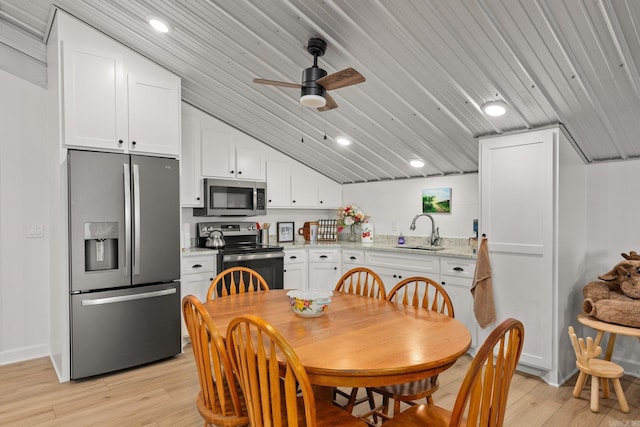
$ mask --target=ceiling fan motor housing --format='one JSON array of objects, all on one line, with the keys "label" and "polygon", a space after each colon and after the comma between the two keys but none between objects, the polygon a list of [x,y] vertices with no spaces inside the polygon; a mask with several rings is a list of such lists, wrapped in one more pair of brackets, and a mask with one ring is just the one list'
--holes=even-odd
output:
[{"label": "ceiling fan motor housing", "polygon": [[311,68],[304,69],[302,75],[301,96],[308,95],[313,95],[324,96],[326,91],[322,86],[316,83],[317,80],[327,75],[326,71],[317,67],[309,67]]}]

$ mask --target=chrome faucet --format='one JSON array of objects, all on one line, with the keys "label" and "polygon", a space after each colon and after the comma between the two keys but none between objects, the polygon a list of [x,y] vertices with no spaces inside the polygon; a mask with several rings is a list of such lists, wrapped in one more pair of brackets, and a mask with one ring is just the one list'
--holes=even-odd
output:
[{"label": "chrome faucet", "polygon": [[436,246],[440,243],[439,228],[435,228],[435,222],[432,216],[429,214],[422,213],[417,215],[414,217],[410,226],[410,230],[416,230],[416,221],[419,217],[424,216],[428,217],[431,221],[431,233],[430,242],[431,246]]}]

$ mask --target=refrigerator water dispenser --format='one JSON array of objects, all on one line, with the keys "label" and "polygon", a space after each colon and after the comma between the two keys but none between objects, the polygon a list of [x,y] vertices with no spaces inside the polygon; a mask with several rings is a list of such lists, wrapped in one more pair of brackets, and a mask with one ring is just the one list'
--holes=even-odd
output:
[{"label": "refrigerator water dispenser", "polygon": [[86,272],[118,269],[118,222],[91,222],[84,224],[85,268]]}]

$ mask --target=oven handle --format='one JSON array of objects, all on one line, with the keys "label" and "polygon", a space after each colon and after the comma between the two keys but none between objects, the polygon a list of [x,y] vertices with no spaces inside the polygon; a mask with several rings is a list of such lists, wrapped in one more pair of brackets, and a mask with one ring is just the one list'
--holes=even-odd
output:
[{"label": "oven handle", "polygon": [[284,258],[284,252],[269,252],[265,253],[261,253],[239,254],[223,254],[223,262],[244,261],[258,260],[263,259],[267,259]]}]

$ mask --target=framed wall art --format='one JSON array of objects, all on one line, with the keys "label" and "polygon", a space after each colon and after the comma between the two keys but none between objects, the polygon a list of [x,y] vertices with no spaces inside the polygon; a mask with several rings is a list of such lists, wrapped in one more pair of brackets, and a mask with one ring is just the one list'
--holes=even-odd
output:
[{"label": "framed wall art", "polygon": [[294,242],[294,222],[277,222],[277,242]]},{"label": "framed wall art", "polygon": [[430,188],[422,190],[422,213],[451,213],[451,187],[440,187],[438,188]]}]

